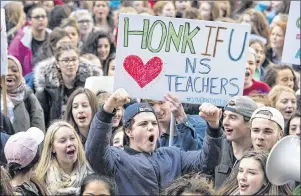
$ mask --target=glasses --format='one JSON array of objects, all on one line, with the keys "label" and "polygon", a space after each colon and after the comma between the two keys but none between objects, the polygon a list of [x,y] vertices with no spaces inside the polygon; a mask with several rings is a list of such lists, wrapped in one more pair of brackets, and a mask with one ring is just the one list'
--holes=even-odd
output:
[{"label": "glasses", "polygon": [[36,19],[37,20],[42,19],[40,18],[45,19],[48,17],[45,15],[38,15],[36,16],[30,17]]},{"label": "glasses", "polygon": [[92,22],[91,20],[79,20],[78,23],[82,24],[87,23],[88,24]]},{"label": "glasses", "polygon": [[78,61],[78,58],[74,58],[70,59],[66,58],[66,59],[59,60],[59,62],[61,62],[65,65],[69,65],[71,61],[73,63],[74,63]]}]

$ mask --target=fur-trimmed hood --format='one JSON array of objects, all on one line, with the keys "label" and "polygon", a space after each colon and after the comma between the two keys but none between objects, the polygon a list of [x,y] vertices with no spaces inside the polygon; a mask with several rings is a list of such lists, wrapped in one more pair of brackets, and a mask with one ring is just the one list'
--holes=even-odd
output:
[{"label": "fur-trimmed hood", "polygon": [[[40,62],[35,66],[34,71],[34,82],[36,91],[41,91],[45,89],[46,88],[58,88],[61,86],[60,83],[61,74],[58,69],[56,65],[56,61],[54,57],[50,58]],[[81,86],[84,87],[85,82],[88,77],[93,76],[97,76],[101,75],[101,74],[94,65],[87,60],[83,59],[80,58],[79,66],[77,74],[75,80],[75,87]]]}]

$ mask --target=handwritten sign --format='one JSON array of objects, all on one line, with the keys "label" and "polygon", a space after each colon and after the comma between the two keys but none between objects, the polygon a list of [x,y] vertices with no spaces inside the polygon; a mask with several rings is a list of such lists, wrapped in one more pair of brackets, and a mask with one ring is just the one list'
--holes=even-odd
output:
[{"label": "handwritten sign", "polygon": [[282,58],[282,62],[296,64],[296,65],[300,65],[300,27],[301,29],[300,20],[300,1],[291,1],[289,13],[288,24],[287,26],[285,39]]},{"label": "handwritten sign", "polygon": [[242,95],[245,73],[250,30],[250,26],[239,24],[193,20],[126,14],[121,14],[119,20],[119,27],[115,76],[114,89],[121,88],[125,88],[131,97],[152,99],[157,100],[164,100],[164,96],[169,92],[180,98],[183,103],[197,103],[208,102],[221,106],[225,105],[229,98],[236,95]]},{"label": "handwritten sign", "polygon": [[1,24],[0,28],[1,34],[1,67],[1,76],[7,75],[8,70],[7,65],[7,39],[6,28],[5,15],[5,11],[2,7],[1,9]]}]

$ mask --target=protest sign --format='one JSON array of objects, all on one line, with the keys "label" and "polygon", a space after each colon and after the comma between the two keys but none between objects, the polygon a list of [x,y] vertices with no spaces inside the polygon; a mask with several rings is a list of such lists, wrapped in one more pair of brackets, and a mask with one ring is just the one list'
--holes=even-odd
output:
[{"label": "protest sign", "polygon": [[283,50],[282,58],[282,62],[286,63],[297,64],[295,65],[300,65],[300,27],[301,29],[300,20],[300,1],[291,1],[289,13],[288,22],[286,30],[285,40]]},{"label": "protest sign", "polygon": [[7,75],[7,39],[6,28],[5,15],[5,11],[2,7],[1,10],[1,25],[0,29],[1,33],[1,65],[1,76],[6,75]]},{"label": "protest sign", "polygon": [[92,92],[96,93],[101,90],[109,93],[113,93],[114,79],[114,77],[112,76],[92,76],[88,78],[87,77],[85,84],[85,88],[86,88],[92,91]]},{"label": "protest sign", "polygon": [[152,99],[157,100],[164,100],[164,96],[169,92],[180,98],[183,103],[197,103],[208,102],[221,106],[225,105],[228,99],[233,96],[243,94],[243,88],[246,66],[250,29],[250,25],[182,19],[147,16],[128,14],[120,14],[119,21],[118,38],[114,89],[121,88],[125,88],[131,97]]}]

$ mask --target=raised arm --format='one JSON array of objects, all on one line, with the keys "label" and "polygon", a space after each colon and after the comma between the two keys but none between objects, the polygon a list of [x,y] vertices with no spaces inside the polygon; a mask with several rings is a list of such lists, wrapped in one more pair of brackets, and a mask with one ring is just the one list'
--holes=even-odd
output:
[{"label": "raised arm", "polygon": [[121,106],[130,102],[127,94],[124,89],[118,89],[113,93],[105,104],[101,107],[99,112],[95,116],[91,124],[85,148],[86,154],[87,159],[94,170],[95,171],[102,174],[105,174],[113,172],[115,163],[115,161],[118,157],[117,151],[113,151],[110,145],[110,140],[112,133],[112,123],[111,123],[115,108]]},{"label": "raised arm", "polygon": [[220,119],[222,114],[222,110],[211,104],[205,103],[200,107],[200,115],[203,119],[207,121],[208,124],[203,144],[203,149],[199,151],[186,152],[182,152],[182,172],[187,173],[191,171],[201,171],[205,173],[210,171],[219,164],[220,160],[221,149],[223,138],[223,132],[221,128]]}]

